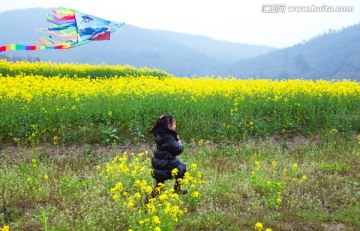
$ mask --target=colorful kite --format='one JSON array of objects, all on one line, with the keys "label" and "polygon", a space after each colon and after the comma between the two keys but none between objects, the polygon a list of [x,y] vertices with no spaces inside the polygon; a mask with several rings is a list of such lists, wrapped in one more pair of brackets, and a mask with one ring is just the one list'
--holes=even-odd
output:
[{"label": "colorful kite", "polygon": [[[125,23],[116,23],[99,18],[86,14],[70,9],[61,7],[51,10],[55,13],[54,15],[47,15],[47,21],[53,23],[55,27],[53,28],[48,28],[48,35],[38,39],[44,45],[36,46],[30,46],[15,44],[11,44],[4,46],[0,46],[0,52],[3,52],[13,50],[33,50],[56,49],[67,49],[82,45],[95,40],[110,40],[110,33],[114,32]],[[64,15],[60,18],[55,14]]]}]

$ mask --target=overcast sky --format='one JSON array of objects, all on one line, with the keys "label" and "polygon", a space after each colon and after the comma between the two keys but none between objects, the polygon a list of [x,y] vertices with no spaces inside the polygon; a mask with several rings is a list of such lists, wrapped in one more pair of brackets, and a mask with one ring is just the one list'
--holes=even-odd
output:
[{"label": "overcast sky", "polygon": [[[232,0],[99,0],[95,1],[87,0],[0,0],[0,12],[17,9],[36,7],[42,7],[46,8],[62,6],[107,19],[149,29],[161,29],[178,32],[203,35],[217,39],[249,44],[265,45],[277,47],[288,47],[309,39],[330,29],[340,29],[360,22],[360,0],[290,0],[254,0],[250,1]],[[324,9],[328,7],[349,6],[353,7],[354,12],[290,12],[289,7],[293,6],[312,7],[323,7]],[[279,4],[286,4],[284,8],[273,8]],[[274,13],[268,11],[280,11],[284,12]]]}]

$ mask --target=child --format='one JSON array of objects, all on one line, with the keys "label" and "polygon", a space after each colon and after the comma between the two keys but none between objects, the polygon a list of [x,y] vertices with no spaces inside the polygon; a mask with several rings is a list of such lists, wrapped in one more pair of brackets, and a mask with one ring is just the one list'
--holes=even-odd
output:
[{"label": "child", "polygon": [[[183,152],[183,146],[178,134],[175,130],[176,126],[176,122],[174,117],[170,115],[161,115],[156,121],[155,125],[150,132],[154,135],[156,146],[154,150],[154,157],[152,157],[151,164],[152,162],[153,176],[156,181],[156,185],[151,193],[151,197],[154,198],[156,195],[156,188],[165,183],[166,180],[175,178],[176,179],[174,187],[175,192],[182,194],[186,194],[188,190],[181,190],[180,180],[178,180],[183,178],[186,171],[186,166],[183,162],[175,157],[179,155]],[[174,176],[171,172],[176,168],[178,173]]]}]

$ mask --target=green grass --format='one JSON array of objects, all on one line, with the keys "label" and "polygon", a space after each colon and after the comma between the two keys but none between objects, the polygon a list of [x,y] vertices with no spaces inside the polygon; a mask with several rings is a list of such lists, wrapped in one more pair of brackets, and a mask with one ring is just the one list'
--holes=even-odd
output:
[{"label": "green grass", "polygon": [[[190,196],[194,189],[188,188],[190,193],[180,197],[188,211],[175,224],[175,230],[253,230],[257,222],[262,223],[264,228],[275,230],[328,230],[341,227],[345,230],[360,230],[359,181],[360,161],[360,146],[357,142],[340,139],[326,140],[317,138],[294,142],[296,138],[285,140],[266,139],[262,140],[252,140],[232,145],[221,145],[210,142],[197,142],[187,143],[185,151],[181,157],[189,166],[195,162],[205,181],[203,188],[199,189],[200,196],[196,201]],[[148,149],[151,157],[151,145],[145,145],[129,148],[118,146],[105,147],[94,145],[93,146],[60,148],[45,146],[31,148],[21,147],[4,147],[0,154],[0,207],[3,211],[0,215],[0,226],[9,225],[11,230],[125,230],[135,227],[137,223],[123,204],[113,200],[109,192],[112,181],[101,176],[97,166],[102,168],[116,156],[122,155],[123,151],[137,153]],[[133,187],[129,183],[125,190],[132,191]],[[150,183],[154,183],[150,175],[145,177]],[[173,182],[168,181],[166,187],[170,189]],[[280,197],[282,202],[275,202]],[[276,182],[280,187],[275,186]]]}]

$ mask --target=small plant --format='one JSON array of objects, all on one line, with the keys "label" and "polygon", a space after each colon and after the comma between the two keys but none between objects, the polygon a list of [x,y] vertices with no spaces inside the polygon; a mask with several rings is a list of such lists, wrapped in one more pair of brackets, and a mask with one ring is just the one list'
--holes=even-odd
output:
[{"label": "small plant", "polygon": [[320,167],[322,170],[329,171],[341,172],[350,170],[351,167],[348,165],[335,163],[333,164],[327,164],[325,163],[320,166]]},{"label": "small plant", "polygon": [[107,146],[111,144],[116,144],[119,139],[119,137],[117,135],[117,129],[115,128],[103,126],[101,126],[100,129],[101,133],[102,143]]}]

